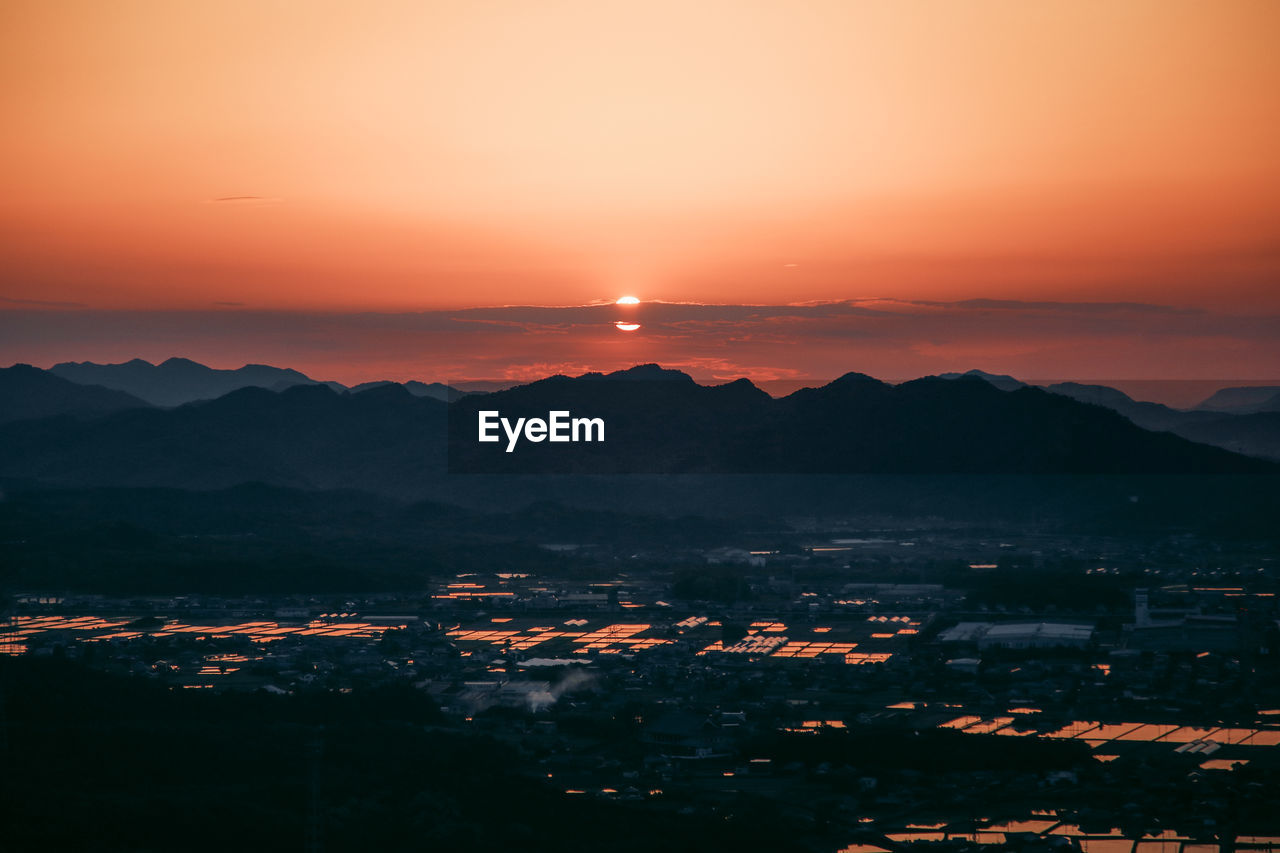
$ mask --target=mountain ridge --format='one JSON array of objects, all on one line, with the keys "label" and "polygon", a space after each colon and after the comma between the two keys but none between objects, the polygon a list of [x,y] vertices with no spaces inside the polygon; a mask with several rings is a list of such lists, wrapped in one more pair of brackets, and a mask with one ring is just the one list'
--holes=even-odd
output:
[{"label": "mountain ridge", "polygon": [[[549,378],[475,399],[461,399],[450,408],[450,465],[453,472],[534,473],[1113,473],[1271,471],[1275,466],[1165,433],[1147,432],[1116,412],[1031,386],[1005,392],[978,378],[955,380],[927,377],[894,385],[854,372],[818,388],[805,388],[775,400],[749,383],[702,386],[679,372],[659,374],[643,365],[644,371]],[[603,418],[611,432],[605,443],[565,448],[549,443],[531,443],[515,454],[502,442],[486,445],[475,442],[475,427],[481,407],[512,419],[545,417],[552,409]]]},{"label": "mountain ridge", "polygon": [[253,386],[279,390],[299,384],[317,384],[315,380],[296,370],[259,364],[248,364],[236,369],[212,368],[190,359],[175,356],[156,364],[137,358],[118,364],[99,364],[92,362],[64,362],[53,365],[49,372],[64,379],[84,384],[94,384],[126,392],[153,405],[170,407],[204,399],[213,399],[240,388]]},{"label": "mountain ridge", "polygon": [[1195,406],[1195,410],[1237,414],[1249,414],[1280,411],[1280,386],[1235,386],[1220,389]]},{"label": "mountain ridge", "polygon": [[96,385],[87,385],[73,382],[27,364],[16,364],[8,368],[0,368],[0,423],[11,421],[62,416],[80,417],[102,415],[131,408],[147,408],[149,403],[125,392]]},{"label": "mountain ridge", "polygon": [[[300,384],[277,390],[254,385],[171,409],[134,408],[96,416],[91,423],[43,421],[0,428],[0,476],[76,485],[113,485],[218,488],[256,480],[297,488],[356,488],[415,496],[424,480],[442,477],[447,470],[504,473],[801,473],[805,474],[962,473],[1181,473],[1271,471],[1267,463],[1162,433],[1143,430],[1116,411],[1029,386],[1001,392],[982,376],[926,377],[895,385],[852,371],[825,385],[774,398],[746,379],[703,386],[683,372],[647,363],[615,372],[552,377],[484,395],[459,397],[451,406],[397,383],[374,383],[351,392],[319,384]],[[544,418],[551,409],[607,418],[609,435],[605,445],[566,447],[528,444],[518,455],[475,443],[475,412],[481,407]],[[1264,418],[1251,426],[1264,443],[1274,425]],[[1236,441],[1220,427],[1205,432],[1216,444]]]}]

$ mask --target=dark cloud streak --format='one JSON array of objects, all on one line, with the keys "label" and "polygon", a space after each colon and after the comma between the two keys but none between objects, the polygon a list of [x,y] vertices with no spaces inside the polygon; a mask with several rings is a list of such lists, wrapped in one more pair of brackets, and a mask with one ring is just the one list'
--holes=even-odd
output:
[{"label": "dark cloud streak", "polygon": [[[754,376],[832,378],[853,369],[892,379],[974,367],[1025,376],[1114,376],[1120,378],[1272,378],[1280,375],[1280,317],[1262,314],[1246,316],[1139,303],[1074,303],[977,299],[958,302],[867,300],[791,305],[729,305],[646,303],[640,305],[512,306],[391,313],[335,313],[250,310],[224,305],[202,311],[37,310],[38,305],[0,311],[0,361],[48,364],[68,360],[121,361],[138,356],[158,361],[175,354],[232,367],[248,362],[272,363],[347,382],[387,378],[534,378],[541,373],[612,369],[650,361],[685,367],[707,378]],[[612,325],[623,318],[642,324],[640,332],[622,335]]]}]

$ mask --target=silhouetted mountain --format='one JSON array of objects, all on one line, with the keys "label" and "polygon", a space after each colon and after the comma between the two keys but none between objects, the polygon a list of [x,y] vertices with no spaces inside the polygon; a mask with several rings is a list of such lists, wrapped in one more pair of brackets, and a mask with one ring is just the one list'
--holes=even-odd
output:
[{"label": "silhouetted mountain", "polygon": [[[279,391],[293,386],[320,384],[298,371],[264,365],[246,365],[235,370],[215,369],[184,358],[170,358],[157,366],[139,358],[120,364],[97,364],[90,362],[68,362],[55,365],[50,372],[73,382],[96,385],[124,391],[152,404],[162,406],[175,406],[194,401],[213,399],[244,387],[258,387]],[[338,383],[325,383],[337,390],[345,390]]]},{"label": "silhouetted mountain", "polygon": [[1252,414],[1223,416],[1202,422],[1188,424],[1178,428],[1178,434],[1192,440],[1220,447],[1236,452],[1280,461],[1280,411],[1267,411]]},{"label": "silhouetted mountain", "polygon": [[1212,413],[1188,413],[1156,403],[1136,401],[1123,392],[1108,386],[1082,384],[1070,382],[1047,385],[1046,391],[1066,396],[1081,402],[1105,407],[1118,412],[1145,429],[1160,431],[1169,431],[1186,424],[1216,418]]},{"label": "silhouetted mountain", "polygon": [[1107,386],[1060,383],[1046,387],[1049,392],[1064,395],[1081,402],[1102,406],[1118,412],[1146,430],[1173,432],[1187,439],[1247,455],[1280,460],[1280,420],[1199,410],[1181,411],[1157,403],[1136,401],[1122,392]]},{"label": "silhouetted mountain", "polygon": [[[609,374],[589,373],[576,378],[557,376],[480,397],[465,397],[450,406],[450,470],[519,473],[565,472],[598,473],[649,472],[653,473],[736,472],[736,459],[725,453],[731,435],[754,429],[771,411],[772,398],[745,379],[719,386],[700,386],[686,374],[649,364]],[[494,444],[477,443],[477,412],[481,410],[499,410],[504,417],[547,417],[549,411],[569,411],[575,416],[604,417],[606,433],[604,443],[553,444],[524,442],[517,453],[505,453],[506,439]]]},{"label": "silhouetted mountain", "polygon": [[[1031,387],[1003,393],[981,379],[924,379],[893,386],[858,373],[775,400],[746,380],[704,387],[681,373],[646,365],[606,376],[556,377],[488,395],[462,398],[450,406],[391,383],[352,395],[309,384],[277,392],[247,387],[213,400],[170,409],[134,409],[82,422],[64,417],[0,425],[0,477],[69,486],[156,486],[207,489],[252,482],[308,489],[356,489],[387,495],[450,501],[485,492],[484,478],[444,477],[446,465],[454,472],[535,473],[556,472],[601,473],[922,474],[1244,473],[1276,471],[1276,466],[1166,434],[1146,432],[1116,413]],[[553,444],[524,441],[510,454],[504,443],[477,443],[476,411],[499,410],[504,417],[545,417],[552,410],[605,419],[607,434],[604,443]],[[573,504],[583,491],[566,483],[561,496],[555,478],[534,478],[522,489]]]},{"label": "silhouetted mountain", "polygon": [[374,388],[392,384],[400,384],[413,395],[417,397],[428,397],[446,402],[451,402],[468,393],[458,390],[440,382],[425,383],[415,380],[411,380],[403,383],[394,383],[387,380],[371,381],[351,386],[350,391],[356,393]]},{"label": "silhouetted mountain", "polygon": [[1243,414],[1267,411],[1280,411],[1280,386],[1250,386],[1232,387],[1220,389],[1195,407],[1198,410]]},{"label": "silhouetted mountain", "polygon": [[83,416],[104,414],[121,410],[148,407],[147,403],[127,393],[98,386],[78,384],[24,363],[0,370],[0,423],[27,419],[46,418],[61,415]]},{"label": "silhouetted mountain", "polygon": [[[682,373],[646,365],[604,376],[556,377],[451,405],[450,467],[452,471],[620,473],[1073,473],[1236,472],[1270,470],[1274,467],[1166,434],[1146,431],[1114,412],[1030,387],[1005,392],[976,375],[950,380],[931,377],[895,386],[851,372],[823,388],[803,389],[776,401],[745,379],[719,386],[701,386]],[[575,417],[603,418],[608,432],[604,443],[557,444],[524,440],[508,453],[508,439],[482,444],[477,441],[477,415],[482,410],[500,412],[503,418],[546,418],[549,411],[569,411]]]},{"label": "silhouetted mountain", "polygon": [[937,378],[944,379],[954,379],[966,377],[983,379],[1001,390],[1010,391],[1023,387],[1027,384],[1011,376],[1002,374],[992,374],[976,369],[972,369],[964,373],[947,373],[939,374]]},{"label": "silhouetted mountain", "polygon": [[[696,385],[692,377],[678,370],[663,368],[659,364],[647,363],[607,374],[596,372],[589,372],[578,377],[581,380],[593,381],[605,379],[614,381],[635,382],[664,381],[677,382],[686,385]],[[750,385],[748,380],[738,380],[738,382]],[[563,378],[561,375],[553,378]]]},{"label": "silhouetted mountain", "polygon": [[354,488],[377,493],[420,494],[422,481],[442,471],[445,403],[411,396],[402,386],[391,385],[356,394],[340,394],[323,385],[299,385],[280,392],[246,387],[211,401],[190,404],[170,410],[151,409],[123,412],[86,424],[57,421],[30,421],[0,427],[0,471],[10,476],[60,484],[220,488],[253,481],[303,488]]}]

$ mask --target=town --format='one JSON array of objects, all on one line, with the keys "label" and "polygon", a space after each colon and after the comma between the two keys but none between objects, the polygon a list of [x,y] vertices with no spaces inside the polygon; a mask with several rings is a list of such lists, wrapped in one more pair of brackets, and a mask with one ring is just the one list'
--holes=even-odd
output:
[{"label": "town", "polygon": [[63,661],[177,692],[294,697],[408,690],[422,702],[421,728],[481,736],[506,745],[512,770],[559,794],[687,815],[724,816],[764,808],[800,828],[810,850],[890,851],[908,843],[1062,845],[1092,853],[1233,849],[1273,849],[1280,844],[1280,816],[1264,806],[1280,775],[1280,681],[1277,669],[1277,566],[1267,555],[1174,538],[1163,543],[1031,536],[1010,543],[942,532],[879,531],[852,537],[846,532],[771,551],[729,548],[631,554],[572,544],[547,545],[609,572],[558,577],[518,569],[459,573],[414,594],[111,597],[31,591],[17,595],[0,639],[0,651],[28,661]]}]

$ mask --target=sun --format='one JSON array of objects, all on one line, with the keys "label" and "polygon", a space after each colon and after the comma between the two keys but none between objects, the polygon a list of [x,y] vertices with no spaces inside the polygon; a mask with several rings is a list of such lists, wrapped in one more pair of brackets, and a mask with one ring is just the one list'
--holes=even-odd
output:
[{"label": "sun", "polygon": [[622,305],[634,305],[639,304],[639,300],[636,296],[626,295],[617,299],[615,304]]},{"label": "sun", "polygon": [[637,323],[630,323],[622,321],[619,321],[614,324],[619,331],[630,332],[635,331],[642,327]]}]

